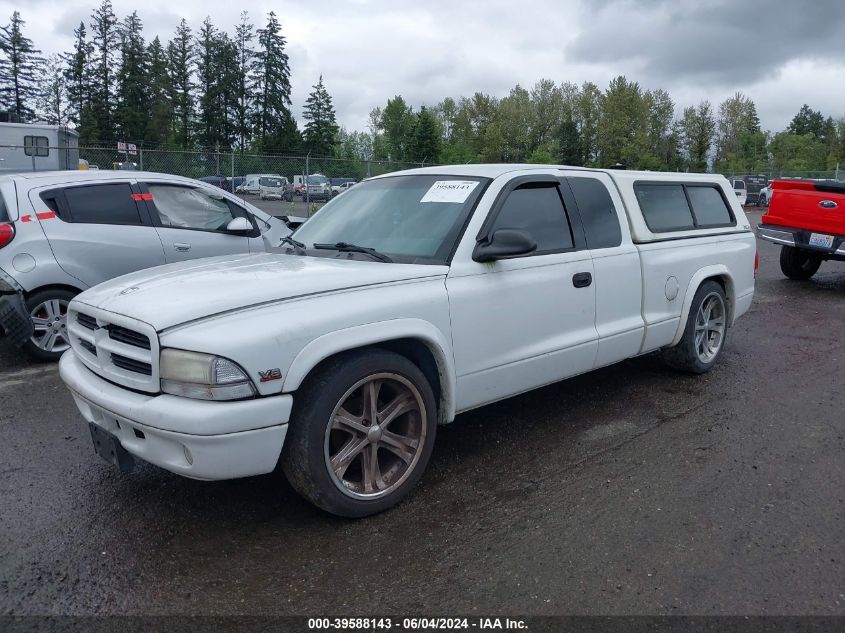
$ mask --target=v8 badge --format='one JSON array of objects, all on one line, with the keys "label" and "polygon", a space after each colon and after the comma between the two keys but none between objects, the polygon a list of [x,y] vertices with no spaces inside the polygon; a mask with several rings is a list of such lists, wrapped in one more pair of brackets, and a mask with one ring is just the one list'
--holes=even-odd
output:
[{"label": "v8 badge", "polygon": [[277,380],[279,380],[283,377],[279,368],[273,368],[265,371],[259,371],[260,381],[261,383]]}]

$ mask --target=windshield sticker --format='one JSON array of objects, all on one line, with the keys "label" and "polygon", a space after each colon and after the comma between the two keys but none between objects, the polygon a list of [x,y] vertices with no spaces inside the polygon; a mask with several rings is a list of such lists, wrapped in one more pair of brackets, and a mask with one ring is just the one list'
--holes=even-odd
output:
[{"label": "windshield sticker", "polygon": [[436,181],[419,201],[423,203],[429,202],[464,203],[479,183],[475,181],[450,180],[446,181]]}]

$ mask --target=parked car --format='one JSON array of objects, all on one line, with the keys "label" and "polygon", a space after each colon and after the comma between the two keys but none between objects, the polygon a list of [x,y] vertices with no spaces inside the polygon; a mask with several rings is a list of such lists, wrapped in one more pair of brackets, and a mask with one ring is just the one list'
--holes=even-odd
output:
[{"label": "parked car", "polygon": [[243,183],[235,188],[235,192],[241,194],[260,195],[260,185],[259,180],[263,177],[271,177],[280,178],[280,174],[248,174],[244,179]]},{"label": "parked car", "polygon": [[60,371],[93,435],[95,452],[126,470],[135,457],[185,476],[211,481],[269,473],[280,464],[293,486],[316,505],[338,515],[360,517],[389,508],[406,496],[419,480],[432,454],[437,424],[454,421],[456,414],[644,353],[661,350],[670,365],[692,373],[705,373],[717,363],[733,323],[750,308],[754,287],[756,240],[728,181],[723,176],[508,165],[465,165],[416,169],[368,179],[323,207],[289,238],[286,254],[229,256],[128,275],[87,290],[71,303],[68,322],[72,351],[61,358]]},{"label": "parked car", "polygon": [[732,182],[733,189],[736,197],[739,202],[740,206],[745,206],[747,202],[747,191],[746,184],[743,180],[739,179],[733,179]]},{"label": "parked car", "polygon": [[356,184],[354,181],[348,181],[338,185],[332,185],[332,195],[334,196],[338,195],[347,191]]},{"label": "parked car", "polygon": [[263,200],[278,200],[293,201],[293,190],[286,177],[261,177],[259,180],[259,197]]},{"label": "parked car", "polygon": [[307,177],[306,182],[306,188],[302,189],[301,196],[305,199],[312,201],[326,201],[332,198],[332,189],[329,181],[323,174],[312,174]]},{"label": "parked car", "polygon": [[758,206],[765,207],[769,205],[771,199],[772,193],[772,183],[770,183],[760,190],[758,197]]},{"label": "parked car", "polygon": [[148,172],[97,171],[41,172],[0,177],[0,293],[4,298],[0,314],[0,330],[38,359],[55,360],[70,346],[67,330],[67,307],[78,292],[114,277],[153,266],[218,255],[260,252],[280,246],[281,239],[291,232],[283,222],[214,186],[191,179]]},{"label": "parked car", "polygon": [[338,196],[345,191],[349,191],[355,184],[354,182],[346,182],[341,185],[332,186],[332,196]]},{"label": "parked car", "polygon": [[207,176],[198,178],[198,180],[205,183],[219,188],[226,189],[227,187],[227,177],[220,175],[215,176]]},{"label": "parked car", "polygon": [[788,180],[776,180],[771,183],[773,193],[767,211],[762,218],[757,234],[763,239],[781,245],[780,266],[784,275],[793,280],[808,280],[817,272],[822,262],[828,260],[845,261],[845,183],[832,180],[811,180],[792,179]]},{"label": "parked car", "polygon": [[740,177],[739,179],[745,183],[746,191],[746,204],[749,205],[760,206],[760,193],[768,184],[768,178],[764,175],[758,175],[748,174]]}]

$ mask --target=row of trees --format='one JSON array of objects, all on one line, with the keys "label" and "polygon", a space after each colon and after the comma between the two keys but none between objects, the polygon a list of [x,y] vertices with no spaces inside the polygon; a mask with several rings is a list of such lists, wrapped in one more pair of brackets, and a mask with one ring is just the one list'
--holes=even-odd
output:
[{"label": "row of trees", "polygon": [[676,105],[666,90],[644,90],[639,84],[619,75],[603,90],[589,81],[580,86],[566,81],[559,85],[545,78],[528,90],[517,84],[504,99],[481,93],[458,99],[447,98],[434,106],[415,112],[400,95],[388,100],[386,106],[372,110],[367,134],[342,134],[340,153],[346,156],[368,151],[372,158],[412,161],[557,163],[580,166],[608,166],[619,164],[635,169],[704,171],[709,167],[725,173],[754,172],[769,170],[798,171],[831,169],[845,157],[845,119],[835,121],[804,105],[785,130],[773,134],[762,131],[754,102],[739,92],[715,107],[708,100],[682,109],[678,117]]},{"label": "row of trees", "polygon": [[196,146],[233,148],[266,152],[307,150],[322,155],[334,152],[337,123],[332,101],[320,77],[303,110],[304,128],[301,132],[291,110],[290,66],[281,25],[273,11],[268,14],[264,27],[256,29],[245,11],[231,34],[216,27],[207,17],[195,34],[183,19],[166,45],[157,37],[146,43],[141,19],[136,11],[119,21],[109,0],[102,0],[87,25],[83,20],[74,31],[73,50],[44,59],[23,32],[24,21],[16,10],[8,26],[0,29],[0,103],[23,122],[38,118],[54,124],[71,124],[79,130],[81,144],[108,144],[121,140],[189,149]]},{"label": "row of trees", "polygon": [[382,160],[396,162],[529,162],[597,166],[623,165],[640,169],[738,172],[826,170],[845,159],[845,119],[834,120],[804,105],[785,131],[770,133],[762,131],[754,102],[739,92],[715,107],[708,100],[679,109],[665,89],[648,90],[621,75],[603,89],[591,82],[579,84],[542,79],[528,90],[517,84],[503,99],[482,92],[416,109],[398,95],[371,112],[366,131],[340,130],[331,99],[321,75],[304,105],[301,131],[291,111],[291,70],[281,25],[272,11],[258,30],[244,11],[230,34],[206,19],[195,33],[183,19],[167,44],[157,37],[146,43],[137,11],[118,21],[110,0],[102,0],[88,22],[75,28],[73,50],[45,59],[23,33],[24,23],[17,10],[0,33],[0,105],[24,121],[36,118],[77,127],[83,146],[124,140],[177,148],[220,148],[269,153],[306,153],[356,160]]}]

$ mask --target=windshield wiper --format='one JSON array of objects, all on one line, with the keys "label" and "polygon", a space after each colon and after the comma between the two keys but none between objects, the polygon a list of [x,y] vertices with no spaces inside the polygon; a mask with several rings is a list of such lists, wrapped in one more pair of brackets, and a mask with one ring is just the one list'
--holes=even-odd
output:
[{"label": "windshield wiper", "polygon": [[333,244],[325,243],[314,243],[314,249],[335,250],[342,252],[353,252],[366,254],[377,260],[387,263],[392,263],[393,261],[390,257],[372,248],[357,245],[345,242],[338,242]]},{"label": "windshield wiper", "polygon": [[289,244],[293,246],[296,254],[304,255],[307,254],[305,248],[305,244],[296,240],[290,236],[286,236],[281,238],[281,242]]}]

